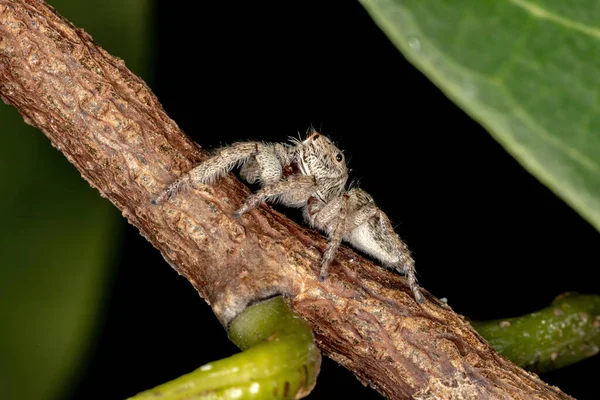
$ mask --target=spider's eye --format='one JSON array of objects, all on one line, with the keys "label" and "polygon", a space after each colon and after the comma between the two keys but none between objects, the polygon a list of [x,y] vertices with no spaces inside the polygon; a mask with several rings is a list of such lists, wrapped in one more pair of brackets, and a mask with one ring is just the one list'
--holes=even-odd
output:
[{"label": "spider's eye", "polygon": [[336,158],[337,161],[340,162],[343,160],[343,155],[341,153],[337,153]]}]

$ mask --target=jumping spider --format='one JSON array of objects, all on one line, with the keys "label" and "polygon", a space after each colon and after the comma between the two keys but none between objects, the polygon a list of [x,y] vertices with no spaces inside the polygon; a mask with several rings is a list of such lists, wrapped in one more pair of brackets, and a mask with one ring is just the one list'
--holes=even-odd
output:
[{"label": "jumping spider", "polygon": [[342,240],[379,260],[386,266],[394,269],[407,276],[410,287],[417,302],[422,303],[423,297],[417,284],[413,259],[408,248],[395,232],[387,216],[378,208],[369,194],[359,188],[346,189],[348,170],[343,153],[325,136],[312,130],[304,140],[292,139],[287,143],[239,142],[219,149],[213,155],[171,184],[153,203],[161,204],[187,185],[211,184],[237,166],[241,166],[240,176],[250,183],[259,183],[261,188],[247,198],[242,206],[233,214],[237,218],[265,201],[280,202],[288,206],[302,208],[304,218],[311,226],[324,232],[330,237],[322,260],[319,278],[322,282],[327,278],[329,266]]}]

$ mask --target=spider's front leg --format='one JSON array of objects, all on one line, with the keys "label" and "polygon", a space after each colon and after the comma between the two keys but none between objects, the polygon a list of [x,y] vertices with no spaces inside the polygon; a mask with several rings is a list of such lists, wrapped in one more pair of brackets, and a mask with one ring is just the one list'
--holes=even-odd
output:
[{"label": "spider's front leg", "polygon": [[[256,142],[238,142],[215,151],[215,154],[191,170],[169,185],[152,203],[161,204],[188,186],[195,186],[201,184],[211,184],[228,173],[236,165],[242,165],[243,175],[248,175],[254,181],[259,179],[262,183],[271,184],[281,179],[282,169],[280,158],[285,153],[285,149],[282,145]],[[248,164],[250,168],[243,168]]]},{"label": "spider's front leg", "polygon": [[274,201],[278,200],[282,203],[288,206],[297,207],[303,206],[314,191],[316,187],[316,183],[313,176],[303,175],[292,175],[275,183],[263,187],[253,194],[248,196],[241,208],[235,212],[234,217],[239,218],[245,213],[249,211],[265,201]]},{"label": "spider's front leg", "polygon": [[414,261],[407,246],[397,235],[389,219],[376,205],[371,196],[361,189],[355,188],[348,192],[348,215],[346,219],[346,226],[344,239],[360,250],[376,258],[386,265],[407,276],[409,285],[417,302],[422,303],[424,299],[417,283]]}]

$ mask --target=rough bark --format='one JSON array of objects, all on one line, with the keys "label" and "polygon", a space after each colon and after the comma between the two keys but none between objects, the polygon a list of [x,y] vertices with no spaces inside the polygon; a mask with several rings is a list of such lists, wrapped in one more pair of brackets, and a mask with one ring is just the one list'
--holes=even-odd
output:
[{"label": "rough bark", "polygon": [[426,293],[426,303],[420,306],[414,301],[404,278],[382,269],[345,247],[341,248],[326,283],[317,281],[319,262],[326,243],[321,235],[298,225],[266,206],[254,210],[237,222],[231,215],[250,191],[231,175],[214,185],[184,192],[163,206],[153,206],[150,201],[170,182],[204,158],[207,153],[188,138],[166,114],[149,88],[126,68],[125,64],[102,49],[82,30],[76,28],[45,3],[37,0],[0,0],[0,94],[5,102],[16,107],[28,123],[40,129],[80,172],[87,181],[120,209],[129,222],[160,251],[171,266],[190,281],[225,326],[251,302],[276,294],[283,294],[292,308],[310,323],[323,352],[355,373],[362,382],[370,385],[389,398],[447,399],[486,398],[552,399],[569,397],[500,356],[459,316],[446,305]]}]

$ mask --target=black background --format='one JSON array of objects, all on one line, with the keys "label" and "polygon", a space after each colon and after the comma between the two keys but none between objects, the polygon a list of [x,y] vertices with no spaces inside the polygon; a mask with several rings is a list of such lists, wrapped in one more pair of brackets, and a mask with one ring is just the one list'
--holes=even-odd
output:
[{"label": "black background", "polygon": [[[397,225],[397,230],[415,254],[420,284],[437,297],[446,297],[455,311],[476,320],[516,316],[545,307],[561,292],[598,293],[597,232],[571,209],[521,167],[490,135],[459,109],[405,59],[378,28],[357,1],[312,1],[288,2],[200,2],[193,8],[186,7],[187,2],[158,1],[156,10],[158,30],[154,77],[150,84],[171,117],[200,144],[208,148],[246,139],[285,141],[287,137],[305,133],[311,124],[337,141],[349,157],[353,175]],[[238,352],[206,304],[187,281],[172,270],[153,247],[133,228],[127,225],[122,255],[111,289],[106,316],[91,358],[78,386],[64,398],[83,399],[122,399],[184,374],[205,363]],[[541,378],[580,399],[598,398],[597,380],[600,362],[598,356],[580,363],[545,375]],[[337,398],[350,394],[364,399],[381,397],[374,390],[362,386],[349,371],[326,358],[312,399]],[[295,219],[299,214],[280,208]]]}]

